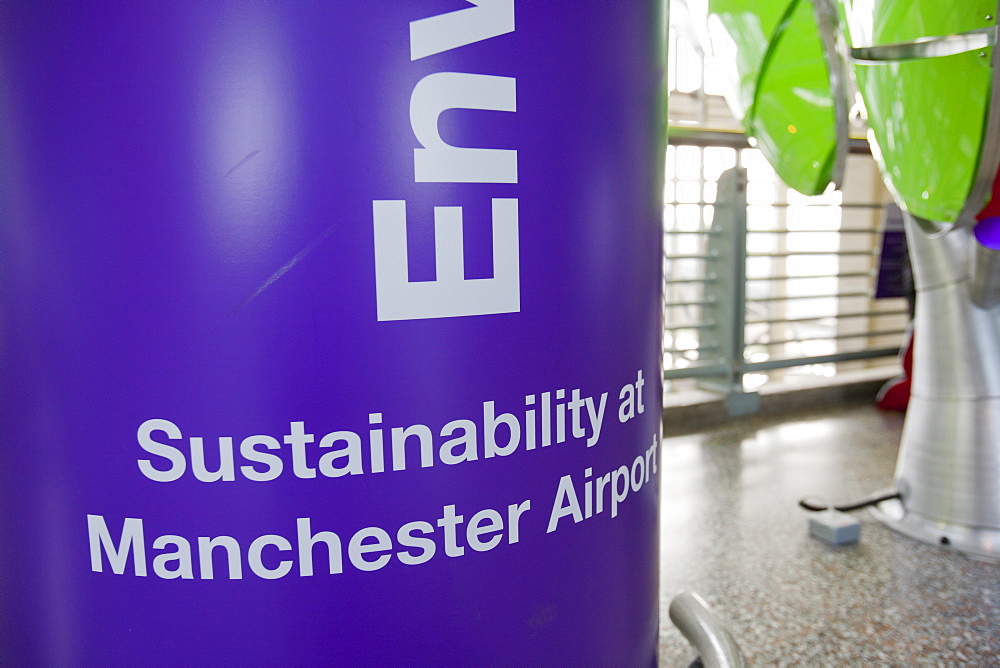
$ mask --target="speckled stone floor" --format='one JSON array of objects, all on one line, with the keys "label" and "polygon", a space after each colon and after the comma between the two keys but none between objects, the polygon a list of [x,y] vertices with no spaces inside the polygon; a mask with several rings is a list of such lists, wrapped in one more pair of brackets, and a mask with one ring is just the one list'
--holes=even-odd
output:
[{"label": "speckled stone floor", "polygon": [[941,547],[922,544],[882,526],[865,511],[853,513],[862,522],[860,543],[836,548],[809,536],[807,513],[796,505],[804,495],[839,502],[858,499],[891,486],[903,417],[862,406],[767,420],[758,418],[735,420],[705,433],[668,437],[663,443],[663,484],[660,666],[685,666],[694,655],[687,642],[670,622],[667,610],[671,597],[684,590],[700,593],[728,626],[751,665],[826,666],[895,666],[952,665],[1000,666],[1000,564],[977,561]]}]

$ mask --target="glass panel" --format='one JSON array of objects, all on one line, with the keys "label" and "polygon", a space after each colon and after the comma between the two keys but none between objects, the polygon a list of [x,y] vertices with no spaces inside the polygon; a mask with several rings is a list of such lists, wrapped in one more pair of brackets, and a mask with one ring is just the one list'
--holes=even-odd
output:
[{"label": "glass panel", "polygon": [[680,204],[676,206],[677,224],[677,229],[681,231],[697,231],[701,229],[700,222],[700,207],[695,204]]},{"label": "glass panel", "polygon": [[696,146],[678,146],[676,152],[676,178],[680,180],[698,180],[701,174],[701,149]]},{"label": "glass panel", "polygon": [[706,181],[717,181],[725,170],[729,169],[735,166],[736,160],[736,152],[734,149],[725,147],[708,147],[704,149],[704,177]]},{"label": "glass panel", "polygon": [[764,204],[772,204],[775,200],[775,187],[773,183],[763,182],[749,182],[747,188],[747,203],[751,205]]},{"label": "glass panel", "polygon": [[701,183],[697,181],[679,181],[676,185],[676,194],[677,202],[682,203],[697,203],[701,201]]},{"label": "glass panel", "polygon": [[692,45],[685,40],[677,42],[677,70],[676,89],[680,92],[693,92],[699,89],[702,83],[702,61]]},{"label": "glass panel", "polygon": [[740,160],[742,166],[748,170],[748,181],[762,181],[773,182],[776,176],[775,171],[759,149],[742,149]]},{"label": "glass panel", "polygon": [[713,203],[716,201],[717,193],[717,182],[712,181],[705,183],[704,188],[704,193],[703,198],[706,203]]}]

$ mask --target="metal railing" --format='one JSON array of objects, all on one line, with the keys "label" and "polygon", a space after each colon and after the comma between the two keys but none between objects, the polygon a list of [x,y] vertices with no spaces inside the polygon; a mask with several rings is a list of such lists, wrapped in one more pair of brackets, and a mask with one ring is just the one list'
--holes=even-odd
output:
[{"label": "metal railing", "polygon": [[[695,202],[702,209],[714,207],[711,221],[697,229],[665,230],[664,377],[669,386],[682,379],[695,379],[698,387],[726,394],[731,415],[756,411],[755,381],[774,371],[805,366],[831,376],[846,363],[896,357],[908,325],[908,310],[903,299],[873,301],[881,229],[876,221],[869,226],[857,223],[818,228],[747,229],[747,169],[734,166],[719,178],[714,202]],[[878,214],[882,204],[849,203],[835,205],[844,210],[866,210]],[[791,240],[822,239],[822,246],[803,242],[792,248],[786,241]],[[763,263],[768,270],[748,272],[748,263]],[[770,243],[773,248],[759,250],[755,235]],[[807,266],[807,270],[789,271],[790,261]],[[792,205],[776,202],[768,206],[775,209]],[[879,215],[870,215],[869,220],[878,221]]]}]

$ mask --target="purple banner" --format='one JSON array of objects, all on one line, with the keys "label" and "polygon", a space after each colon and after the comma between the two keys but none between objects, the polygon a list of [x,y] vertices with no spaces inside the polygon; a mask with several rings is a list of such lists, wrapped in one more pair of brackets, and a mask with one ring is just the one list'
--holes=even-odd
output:
[{"label": "purple banner", "polygon": [[662,117],[659,2],[386,1],[0,3],[0,620],[0,664],[653,664],[657,622]]},{"label": "purple banner", "polygon": [[906,276],[909,269],[909,256],[902,211],[896,204],[888,204],[885,210],[874,297],[880,299],[906,297],[908,289]]}]

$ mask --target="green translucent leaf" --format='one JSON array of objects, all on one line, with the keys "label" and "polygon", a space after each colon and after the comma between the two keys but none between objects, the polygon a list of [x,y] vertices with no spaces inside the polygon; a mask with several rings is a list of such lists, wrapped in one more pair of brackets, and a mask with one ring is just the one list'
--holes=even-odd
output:
[{"label": "green translucent leaf", "polygon": [[841,0],[849,20],[849,30],[852,46],[868,46],[910,42],[923,37],[952,35],[994,25],[997,6],[996,0]]},{"label": "green translucent leaf", "polygon": [[731,85],[727,100],[736,118],[742,121],[754,98],[759,74],[772,37],[787,9],[790,0],[761,0],[756,2],[745,0],[710,0],[708,14],[708,29],[716,59],[716,66],[726,69],[725,75]]},{"label": "green translucent leaf", "polygon": [[874,141],[873,150],[886,183],[902,206],[915,215],[932,221],[955,222],[974,183],[981,151],[992,74],[987,57],[972,52],[953,56],[871,65],[856,65],[855,74],[865,102]]},{"label": "green translucent leaf", "polygon": [[722,66],[731,68],[730,77],[735,80],[734,93],[729,99],[730,105],[781,179],[790,186],[807,195],[820,194],[831,182],[837,143],[836,117],[828,67],[814,15],[813,6],[809,0],[711,0],[709,8],[709,21],[714,51]]},{"label": "green translucent leaf", "polygon": [[776,39],[759,78],[755,101],[747,119],[746,128],[782,180],[791,187],[806,195],[821,194],[831,181],[837,140],[835,108],[828,67],[815,21],[812,2],[801,0],[793,9],[785,28]]},{"label": "green translucent leaf", "polygon": [[[902,206],[915,215],[932,221],[955,222],[972,190],[980,161],[993,76],[990,48],[951,56],[879,63],[855,63],[854,72],[866,106],[875,156],[886,182]],[[921,38],[946,36],[995,25],[996,1],[967,0],[946,3],[939,0],[868,0],[864,2],[843,0],[850,27],[849,40],[852,46],[875,46],[911,42]]]}]

